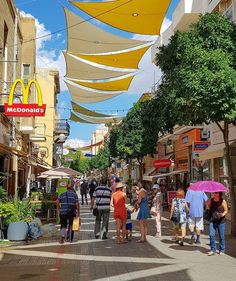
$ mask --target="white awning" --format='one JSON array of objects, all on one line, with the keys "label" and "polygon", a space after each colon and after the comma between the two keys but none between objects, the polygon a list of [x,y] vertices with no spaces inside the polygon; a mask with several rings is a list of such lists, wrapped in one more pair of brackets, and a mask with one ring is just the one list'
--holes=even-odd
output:
[{"label": "white awning", "polygon": [[151,181],[151,182],[155,179],[160,178],[164,178],[168,176],[179,174],[187,173],[189,171],[185,170],[175,170],[177,171],[173,171],[168,173],[159,174],[151,176],[145,176],[144,175],[143,180],[147,181]]},{"label": "white awning", "polygon": [[67,9],[64,9],[66,17],[68,30],[67,31],[68,36],[67,40],[68,44],[67,51],[77,53],[91,54],[106,53],[110,52],[119,51],[132,48],[147,44],[147,41],[143,41],[125,38],[112,34],[103,30],[99,28],[75,14]]},{"label": "white awning", "polygon": [[108,79],[118,77],[122,75],[130,74],[131,72],[118,71],[110,70],[106,68],[102,68],[97,65],[96,66],[89,63],[89,61],[82,60],[77,57],[67,53],[63,52],[65,58],[66,64],[66,76],[70,78],[82,80],[87,79],[85,80]]},{"label": "white awning", "polygon": [[95,103],[104,101],[115,97],[120,95],[121,94],[125,93],[123,92],[109,92],[111,91],[105,92],[99,92],[92,90],[94,89],[88,90],[91,88],[82,88],[77,86],[71,85],[73,84],[66,83],[66,84],[71,95],[73,103],[74,102],[79,102],[88,104],[91,103]]},{"label": "white awning", "polygon": [[77,114],[75,115],[72,111],[71,114],[70,120],[74,121],[75,122],[89,123],[96,124],[103,124],[116,123],[120,122],[123,118],[124,117],[116,116],[114,114],[114,117],[100,118],[85,116],[81,114]]}]

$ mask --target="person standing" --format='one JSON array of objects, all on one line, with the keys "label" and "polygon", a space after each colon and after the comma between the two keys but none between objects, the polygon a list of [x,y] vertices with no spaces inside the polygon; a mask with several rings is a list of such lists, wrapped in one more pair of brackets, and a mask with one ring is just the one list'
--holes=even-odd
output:
[{"label": "person standing", "polygon": [[137,207],[139,208],[139,212],[137,216],[137,220],[139,220],[141,236],[137,243],[142,243],[146,242],[147,228],[147,219],[151,217],[149,209],[147,196],[147,192],[143,187],[139,187],[138,196]]},{"label": "person standing", "polygon": [[86,181],[84,179],[83,182],[81,185],[80,190],[82,202],[82,205],[84,205],[84,198],[86,202],[86,205],[88,205],[87,195],[88,189],[88,185]]},{"label": "person standing", "polygon": [[[114,207],[114,217],[116,224],[117,244],[122,244],[127,242],[126,239],[126,220],[127,214],[126,205],[127,197],[125,191],[124,193],[124,189],[125,185],[121,182],[118,182],[116,185],[116,192],[112,193],[111,206]],[[120,236],[120,231],[122,227],[122,240]]]},{"label": "person standing", "polygon": [[220,255],[224,255],[225,249],[225,217],[228,212],[228,207],[226,202],[223,198],[223,196],[222,192],[214,192],[212,198],[209,203],[208,207],[210,212],[210,224],[209,228],[210,244],[211,251],[209,253],[208,251],[208,256],[213,256],[216,252],[216,243],[215,238],[216,230],[218,231],[219,237],[219,253]]},{"label": "person standing", "polygon": [[[100,181],[100,185],[96,187],[92,198],[91,205],[91,210],[93,209],[96,204],[97,211],[95,225],[95,238],[98,239],[99,237],[103,239],[107,239],[108,227],[109,223],[110,209],[111,198],[112,192],[111,188],[108,187],[107,183],[107,179],[106,177],[102,177]],[[102,229],[101,226],[101,220],[102,222]]]},{"label": "person standing", "polygon": [[[172,220],[174,227],[175,239],[177,243],[179,243],[180,246],[184,246],[184,239],[186,235],[187,214],[188,210],[188,206],[186,202],[185,195],[185,193],[183,189],[179,188],[176,192],[176,195],[172,202],[170,214],[170,220]],[[181,228],[181,237],[179,240],[179,231]]]},{"label": "person standing", "polygon": [[[64,243],[66,238],[70,242],[74,241],[73,240],[73,234],[74,234],[72,230],[73,218],[80,215],[80,211],[79,200],[77,195],[73,189],[72,183],[70,181],[67,186],[67,191],[61,194],[57,201],[57,205],[60,210],[60,214],[61,234],[60,243],[62,244]],[[68,225],[68,231],[66,231],[67,227]]]},{"label": "person standing", "polygon": [[154,237],[158,238],[161,237],[161,225],[162,207],[162,194],[160,188],[158,184],[154,184],[152,188],[153,190],[154,196],[152,204],[152,208],[151,211],[154,211],[153,215],[155,216],[156,222],[156,230],[157,228],[156,236]]},{"label": "person standing", "polygon": [[[195,191],[188,189],[187,193],[186,194],[186,202],[188,203],[189,211],[189,227],[191,234],[191,243],[195,242],[196,244],[200,244],[200,237],[201,231],[205,230],[204,229],[204,221],[203,217],[204,211],[204,206],[206,203],[208,199],[207,195],[204,192],[200,191]],[[196,240],[195,237],[195,229],[196,231]]]}]

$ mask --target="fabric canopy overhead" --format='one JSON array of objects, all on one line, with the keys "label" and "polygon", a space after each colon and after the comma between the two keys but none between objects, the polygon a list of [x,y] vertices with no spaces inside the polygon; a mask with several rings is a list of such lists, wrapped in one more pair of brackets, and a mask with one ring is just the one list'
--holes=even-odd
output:
[{"label": "fabric canopy overhead", "polygon": [[78,79],[102,79],[119,77],[121,75],[125,75],[131,73],[129,72],[125,72],[115,71],[97,67],[90,64],[86,63],[71,55],[64,52],[64,56],[66,61],[66,67],[67,69],[66,76],[71,78]]},{"label": "fabric canopy overhead", "polygon": [[72,112],[71,113],[70,120],[76,122],[84,123],[88,123],[92,124],[94,123],[85,120],[76,115]]},{"label": "fabric canopy overhead", "polygon": [[119,68],[138,69],[138,65],[140,61],[145,53],[150,47],[151,46],[147,46],[139,49],[124,52],[120,53],[106,54],[90,54],[92,55],[86,54],[81,54],[73,53],[76,57],[93,62],[98,64]]},{"label": "fabric canopy overhead", "polygon": [[136,47],[143,45],[148,42],[143,41],[125,38],[121,37],[105,31],[99,28],[80,17],[67,9],[64,9],[66,17],[67,23],[67,51],[75,53],[86,53],[90,54],[105,53],[119,51],[128,49]]},{"label": "fabric canopy overhead", "polygon": [[79,102],[88,104],[93,103],[101,102],[115,97],[118,96],[124,92],[94,92],[91,88],[91,91],[86,89],[75,86],[68,83],[66,83],[69,91],[71,95],[73,103],[74,102]]},{"label": "fabric canopy overhead", "polygon": [[110,115],[103,114],[93,111],[89,110],[73,102],[72,103],[72,107],[73,111],[74,111],[81,114],[88,116],[95,117],[113,117]]},{"label": "fabric canopy overhead", "polygon": [[134,76],[130,76],[122,79],[111,80],[107,81],[102,81],[104,82],[94,80],[93,82],[87,81],[82,81],[71,79],[67,79],[79,85],[90,88],[103,91],[123,91],[128,90]]},{"label": "fabric canopy overhead", "polygon": [[72,111],[71,114],[70,120],[74,121],[75,122],[86,123],[99,124],[116,123],[120,122],[122,119],[123,118],[119,116],[99,118],[94,117],[84,116],[79,114],[75,115]]},{"label": "fabric canopy overhead", "polygon": [[116,28],[133,33],[143,34],[148,35],[159,35],[162,24],[171,0],[116,0],[118,1],[94,2],[88,2],[72,1],[72,5],[73,4],[91,16],[99,20]]}]

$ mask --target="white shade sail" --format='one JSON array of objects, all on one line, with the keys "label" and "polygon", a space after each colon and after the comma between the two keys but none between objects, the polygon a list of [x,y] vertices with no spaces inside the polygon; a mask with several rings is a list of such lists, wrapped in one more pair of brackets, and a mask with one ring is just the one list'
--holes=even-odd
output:
[{"label": "white shade sail", "polygon": [[63,52],[66,62],[66,76],[70,78],[79,79],[83,80],[84,79],[92,80],[95,79],[103,79],[119,77],[121,75],[125,75],[131,73],[129,72],[119,71],[115,71],[103,68],[100,68],[84,62],[82,61],[78,58],[70,54]]},{"label": "white shade sail", "polygon": [[94,92],[93,89],[89,90],[89,88],[81,88],[68,83],[66,83],[66,84],[71,95],[73,103],[74,102],[79,102],[88,104],[93,103],[101,102],[115,97],[125,92],[109,92],[111,91],[105,92]]},{"label": "white shade sail", "polygon": [[75,14],[67,9],[64,9],[66,17],[67,23],[67,36],[68,36],[67,40],[68,44],[67,49],[70,52],[77,53],[92,54],[105,53],[124,50],[140,46],[147,43],[147,41],[143,41],[125,38],[112,34],[103,30],[99,28]]},{"label": "white shade sail", "polygon": [[85,116],[81,114],[77,114],[75,115],[72,111],[71,114],[70,120],[71,120],[75,122],[85,123],[100,124],[116,123],[120,122],[123,118],[124,117],[116,116],[114,114],[114,117],[100,118]]}]

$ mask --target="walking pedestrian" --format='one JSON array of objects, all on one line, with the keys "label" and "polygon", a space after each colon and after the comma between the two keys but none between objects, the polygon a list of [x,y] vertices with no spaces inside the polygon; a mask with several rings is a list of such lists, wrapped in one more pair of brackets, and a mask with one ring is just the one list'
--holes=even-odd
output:
[{"label": "walking pedestrian", "polygon": [[[204,211],[204,203],[205,205],[208,199],[207,195],[204,192],[200,191],[195,191],[188,189],[187,193],[186,194],[186,202],[188,203],[189,211],[189,218],[188,223],[189,221],[189,227],[191,234],[191,242],[193,243],[200,244],[200,237],[201,233],[204,229],[204,221],[203,217]],[[195,235],[195,230],[196,232],[196,238]]]},{"label": "walking pedestrian", "polygon": [[157,231],[155,237],[157,238],[161,237],[161,226],[162,208],[162,194],[160,188],[161,187],[157,184],[154,184],[152,188],[154,197],[153,199],[151,211],[151,214],[154,215],[156,222],[156,229]]},{"label": "walking pedestrian", "polygon": [[[172,202],[170,214],[170,220],[172,220],[174,228],[175,240],[180,246],[184,246],[184,239],[186,235],[187,214],[188,210],[188,206],[186,202],[185,195],[185,193],[183,189],[179,188],[176,192],[176,195]],[[181,236],[179,239],[179,232],[181,229]]]},{"label": "walking pedestrian", "polygon": [[139,220],[141,236],[137,243],[142,243],[146,242],[147,228],[147,219],[150,218],[151,218],[149,207],[148,205],[147,192],[144,187],[139,186],[137,206],[139,208],[139,212],[137,216],[137,220]]},{"label": "walking pedestrian", "polygon": [[86,202],[86,205],[88,205],[87,195],[88,191],[88,184],[84,179],[83,182],[81,185],[80,190],[82,202],[82,205],[84,205],[84,198]]},{"label": "walking pedestrian", "polygon": [[92,200],[93,195],[96,187],[97,186],[96,183],[95,179],[94,179],[90,182],[89,187],[89,191],[90,199]]},{"label": "walking pedestrian", "polygon": [[[112,190],[108,187],[107,182],[107,178],[103,176],[100,181],[100,185],[96,187],[92,198],[91,205],[91,211],[96,205],[97,211],[96,215],[95,228],[95,238],[98,239],[99,237],[103,239],[107,239],[108,228],[110,212],[110,206]],[[102,229],[101,226],[101,220],[102,222]]]},{"label": "walking pedestrian", "polygon": [[219,253],[220,255],[224,255],[225,249],[225,217],[228,212],[228,207],[226,202],[223,198],[222,192],[215,192],[209,203],[208,207],[210,212],[210,224],[209,228],[210,244],[211,251],[209,253],[208,251],[208,256],[213,256],[216,252],[216,243],[215,238],[216,230],[218,231],[219,237]]},{"label": "walking pedestrian", "polygon": [[[127,197],[125,192],[124,191],[125,186],[122,182],[118,182],[116,185],[116,193],[115,191],[112,195],[111,204],[114,208],[114,217],[116,225],[117,243],[118,244],[122,244],[127,242],[126,239],[126,222],[127,212],[126,205]],[[122,240],[120,236],[120,231],[122,227]]]},{"label": "walking pedestrian", "polygon": [[[73,189],[73,185],[70,181],[67,186],[67,191],[61,194],[57,201],[58,209],[60,209],[60,214],[61,234],[60,243],[63,244],[63,242],[64,244],[66,237],[69,242],[72,242],[74,233],[72,230],[73,218],[80,215],[80,211],[79,200],[77,195]],[[68,229],[67,231],[67,227],[68,225]]]}]

